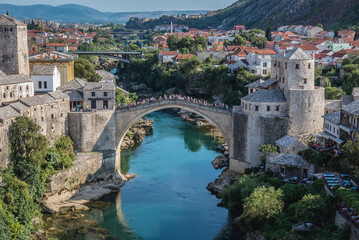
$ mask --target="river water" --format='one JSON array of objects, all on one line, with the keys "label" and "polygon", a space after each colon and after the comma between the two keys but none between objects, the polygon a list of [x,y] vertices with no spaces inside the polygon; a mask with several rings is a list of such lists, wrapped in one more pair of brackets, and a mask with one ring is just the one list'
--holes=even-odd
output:
[{"label": "river water", "polygon": [[[121,152],[121,169],[123,173],[135,173],[136,177],[125,184],[120,193],[107,196],[102,200],[109,203],[109,207],[99,210],[86,212],[86,218],[98,223],[99,227],[106,229],[110,239],[130,240],[135,239],[157,240],[224,239],[239,239],[240,237],[235,233],[230,224],[232,220],[226,208],[216,206],[220,201],[205,188],[209,182],[213,181],[221,172],[212,167],[211,162],[218,154],[218,146],[211,137],[207,129],[200,128],[191,123],[174,116],[169,111],[159,111],[148,115],[148,118],[154,119],[154,129],[153,134],[146,136],[141,145]],[[94,239],[85,235],[77,235],[76,239]]]}]

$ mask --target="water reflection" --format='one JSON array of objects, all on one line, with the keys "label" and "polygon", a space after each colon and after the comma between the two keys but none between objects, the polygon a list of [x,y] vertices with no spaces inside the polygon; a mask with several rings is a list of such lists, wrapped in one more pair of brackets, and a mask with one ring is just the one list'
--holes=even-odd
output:
[{"label": "water reflection", "polygon": [[103,200],[110,203],[110,207],[102,210],[102,215],[98,215],[97,221],[102,228],[106,228],[115,239],[177,240],[188,239],[230,239],[232,235],[232,230],[227,224],[228,210],[216,206],[220,201],[210,194],[205,187],[208,183],[218,176],[219,171],[214,170],[210,162],[219,154],[213,150],[217,146],[211,137],[193,124],[174,117],[169,112],[157,112],[149,116],[155,120],[154,134],[144,139],[143,143],[139,146],[121,151],[121,169],[124,174],[130,171],[136,174],[136,178],[128,182],[117,195],[108,196]]}]

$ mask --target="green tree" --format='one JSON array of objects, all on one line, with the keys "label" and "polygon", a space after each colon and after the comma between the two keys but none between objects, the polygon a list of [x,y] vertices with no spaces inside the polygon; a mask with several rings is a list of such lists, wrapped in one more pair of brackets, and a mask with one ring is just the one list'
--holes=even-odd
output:
[{"label": "green tree", "polygon": [[321,222],[322,221],[326,219],[327,213],[327,206],[325,201],[321,195],[317,195],[307,194],[296,204],[295,211],[295,218],[299,221],[306,221],[311,222],[315,224],[320,224]]},{"label": "green tree", "polygon": [[230,211],[235,212],[240,212],[242,209],[244,201],[253,191],[255,189],[260,186],[264,186],[265,184],[262,180],[256,177],[249,176],[245,175],[244,175],[239,178],[239,179],[229,186],[224,189],[220,194],[220,196],[222,200],[222,204],[227,207]]},{"label": "green tree", "polygon": [[265,35],[268,41],[272,41],[272,37],[271,28],[269,25],[266,30],[266,35]]},{"label": "green tree", "polygon": [[80,78],[85,79],[90,82],[98,82],[101,80],[101,76],[97,73],[96,72],[94,67],[88,60],[81,58],[79,58],[75,60],[74,68],[75,76],[76,78]]},{"label": "green tree", "polygon": [[283,199],[286,205],[289,206],[289,205],[298,201],[302,199],[306,192],[306,188],[303,185],[299,184],[294,184],[288,183],[284,185],[279,188],[282,189],[283,193]]},{"label": "green tree", "polygon": [[8,10],[6,10],[6,15],[9,16],[10,16]]},{"label": "green tree", "polygon": [[269,153],[278,153],[278,149],[277,146],[270,144],[265,144],[267,145],[262,145],[259,150],[261,152],[265,154],[262,157],[262,163],[264,164],[267,157]]},{"label": "green tree", "polygon": [[319,23],[318,22],[317,26],[323,29],[323,24]]},{"label": "green tree", "polygon": [[17,117],[15,122],[10,129],[9,136],[9,140],[11,147],[10,157],[12,165],[16,166],[19,162],[24,160],[36,163],[41,163],[46,153],[47,147],[47,141],[45,137],[40,133],[40,127],[33,121],[27,117],[20,116],[22,117]]},{"label": "green tree", "polygon": [[347,142],[343,147],[343,160],[342,167],[347,170],[350,171],[351,174],[356,177],[359,177],[359,160],[358,155],[359,157],[359,140],[357,137],[357,139]]},{"label": "green tree", "polygon": [[243,205],[245,217],[250,221],[252,220],[261,221],[269,219],[278,214],[282,212],[284,207],[284,203],[282,199],[283,195],[283,191],[280,189],[277,190],[273,187],[268,187],[262,186],[255,189],[249,197],[245,199],[244,205]]},{"label": "green tree", "polygon": [[167,40],[167,44],[168,46],[171,51],[175,51],[179,49],[179,44],[180,40],[178,36],[176,35],[170,35]]},{"label": "green tree", "polygon": [[343,84],[342,86],[344,91],[349,95],[352,93],[352,89],[355,87],[359,87],[359,70],[354,70],[353,72],[349,73],[344,76]]},{"label": "green tree", "polygon": [[247,42],[246,39],[241,36],[242,35],[237,34],[232,42],[232,45],[241,46],[247,46]]}]

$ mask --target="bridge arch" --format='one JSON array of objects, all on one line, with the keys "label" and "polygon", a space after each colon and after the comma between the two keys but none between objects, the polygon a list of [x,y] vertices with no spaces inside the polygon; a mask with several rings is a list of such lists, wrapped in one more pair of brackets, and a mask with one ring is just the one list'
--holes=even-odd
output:
[{"label": "bridge arch", "polygon": [[224,138],[227,145],[230,145],[232,137],[231,138],[232,116],[231,111],[223,109],[206,106],[195,103],[182,100],[164,100],[128,108],[120,108],[116,110],[116,143],[115,143],[117,155],[120,155],[120,150],[121,144],[127,132],[132,125],[138,120],[142,117],[152,112],[164,109],[177,108],[184,109],[195,113],[201,116],[207,120],[221,133]]}]

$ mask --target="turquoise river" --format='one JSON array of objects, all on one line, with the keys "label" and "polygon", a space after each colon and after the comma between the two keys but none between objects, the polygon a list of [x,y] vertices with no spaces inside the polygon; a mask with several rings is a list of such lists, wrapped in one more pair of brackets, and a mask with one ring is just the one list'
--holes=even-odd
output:
[{"label": "turquoise river", "polygon": [[[141,145],[121,152],[121,168],[123,173],[135,173],[136,177],[125,184],[119,193],[105,197],[102,201],[107,202],[109,207],[86,212],[84,217],[89,220],[97,222],[99,227],[105,229],[110,239],[129,240],[135,239],[154,240],[185,240],[196,239],[200,240],[215,239],[240,239],[241,237],[232,229],[231,218],[227,209],[217,206],[220,201],[206,189],[207,184],[212,181],[220,174],[220,170],[215,170],[211,164],[212,160],[219,155],[218,149],[219,147],[210,135],[208,129],[201,128],[192,123],[187,122],[167,111],[158,111],[147,116],[154,120],[154,132],[146,137]],[[78,239],[96,239],[86,234],[81,234],[74,237]],[[65,237],[60,239],[70,239]]]}]

